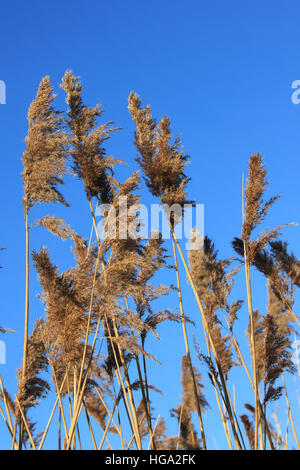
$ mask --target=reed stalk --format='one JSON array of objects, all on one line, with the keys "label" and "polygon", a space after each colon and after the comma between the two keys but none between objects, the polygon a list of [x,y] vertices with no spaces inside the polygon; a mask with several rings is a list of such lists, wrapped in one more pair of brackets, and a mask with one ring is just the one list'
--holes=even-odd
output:
[{"label": "reed stalk", "polygon": [[248,262],[247,249],[246,243],[244,242],[245,265],[246,283],[247,293],[248,307],[250,327],[250,338],[252,359],[254,380],[253,382],[254,386],[255,408],[255,431],[254,446],[254,450],[257,450],[258,446],[258,419],[259,421],[258,412],[258,388],[256,366],[256,356],[254,328],[253,314],[252,301],[251,289],[250,272],[250,263]]},{"label": "reed stalk", "polygon": [[175,234],[173,228],[171,228],[174,238],[176,245],[183,263],[190,283],[196,299],[196,301],[200,311],[203,325],[208,337],[210,346],[213,352],[216,362],[217,367],[224,392],[226,405],[236,445],[238,450],[242,449],[235,425],[231,408],[228,395],[228,392],[225,379],[223,373],[213,341],[209,330],[207,322],[200,299],[198,295],[196,287],[182,251]]},{"label": "reed stalk", "polygon": [[289,400],[287,391],[283,374],[281,374],[282,381],[284,389],[286,401],[288,409],[288,413],[290,417],[291,424],[293,432],[294,438],[296,442],[298,449],[299,450],[300,450],[300,446],[296,430],[293,417],[292,414]]},{"label": "reed stalk", "polygon": [[178,295],[180,308],[181,320],[183,332],[186,354],[193,383],[193,388],[200,428],[203,446],[203,450],[207,450],[206,441],[203,422],[201,409],[198,395],[196,382],[194,374],[194,370],[192,364],[188,340],[185,320],[183,308],[181,288],[179,273],[178,266],[177,256],[174,238],[174,233],[172,229],[172,242],[174,258],[177,283]]}]

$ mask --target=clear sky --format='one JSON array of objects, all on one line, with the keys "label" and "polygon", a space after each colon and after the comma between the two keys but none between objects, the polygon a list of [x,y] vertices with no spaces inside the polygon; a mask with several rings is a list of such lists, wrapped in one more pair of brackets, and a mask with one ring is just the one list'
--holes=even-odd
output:
[{"label": "clear sky", "polygon": [[[16,330],[16,335],[7,338],[7,365],[0,365],[0,371],[9,390],[15,392],[15,368],[21,365],[24,300],[24,234],[22,198],[21,160],[27,128],[26,114],[41,78],[48,74],[59,95],[57,105],[64,107],[64,96],[58,85],[66,69],[70,69],[82,79],[85,89],[84,100],[91,105],[101,102],[106,110],[105,119],[114,121],[123,128],[109,143],[109,151],[129,164],[117,174],[123,180],[137,167],[132,139],[134,127],[127,108],[127,98],[131,90],[138,92],[145,104],[151,104],[154,116],[160,118],[165,112],[170,116],[174,133],[182,133],[186,153],[191,154],[189,196],[205,206],[205,232],[213,238],[222,257],[232,256],[231,239],[240,235],[241,215],[241,182],[251,153],[260,152],[264,157],[270,183],[270,194],[282,195],[265,223],[270,227],[286,222],[299,222],[299,195],[300,107],[291,102],[292,82],[300,78],[299,41],[299,1],[259,0],[246,1],[220,0],[150,0],[88,0],[84,2],[76,0],[43,2],[30,0],[2,2],[0,9],[0,80],[5,81],[7,89],[6,104],[0,106],[1,206],[2,224],[0,245],[7,249],[1,253],[0,292],[0,325]],[[154,352],[162,362],[161,368],[153,367],[153,384],[164,391],[165,396],[154,400],[156,411],[170,422],[170,433],[177,433],[176,422],[169,419],[169,409],[178,405],[180,394],[180,358],[184,351],[180,326],[161,328],[161,344],[152,344]],[[68,210],[52,207],[35,210],[35,217],[47,212],[61,215],[87,238],[90,231],[90,219],[80,184],[69,179],[64,192],[74,205]],[[46,244],[63,270],[70,264],[69,247],[50,237],[40,228],[32,232],[32,249]],[[221,448],[225,443],[220,421],[213,421],[210,411],[205,419],[209,434],[211,448]],[[243,413],[243,403],[252,399],[242,381],[247,381],[243,371],[232,373],[232,380],[245,395],[238,400],[239,413]],[[266,298],[265,281],[258,277],[260,283],[254,286],[254,304],[263,310]],[[299,227],[284,229],[285,236],[299,258]],[[193,319],[198,320],[198,313],[187,285],[185,310]],[[244,331],[247,323],[247,311],[244,307],[240,314],[239,338],[245,351],[246,347]],[[241,272],[233,298],[245,297],[244,280]],[[40,304],[34,298],[30,325],[42,312]],[[216,405],[206,375],[203,371],[212,410]],[[31,298],[40,290],[33,271],[31,289]],[[298,425],[300,420],[299,406],[296,394],[293,398]],[[176,310],[176,298],[172,297],[169,304]],[[284,401],[279,404],[284,417]],[[175,283],[175,277],[171,276],[169,281]]]}]

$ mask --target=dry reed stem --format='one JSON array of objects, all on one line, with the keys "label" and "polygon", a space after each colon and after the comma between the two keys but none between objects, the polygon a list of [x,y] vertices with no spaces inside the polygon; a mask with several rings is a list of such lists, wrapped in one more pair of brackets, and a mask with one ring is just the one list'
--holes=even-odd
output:
[{"label": "dry reed stem", "polygon": [[[77,423],[80,413],[81,407],[82,409],[82,403],[83,395],[85,390],[86,384],[88,377],[88,372],[94,352],[97,337],[100,324],[100,319],[99,317],[97,324],[93,342],[90,356],[88,365],[86,369],[85,375],[83,379],[83,383],[81,389],[79,385],[78,392],[79,397],[76,401],[76,406],[74,410],[73,411],[73,415],[72,420],[70,425],[69,434],[66,445],[68,450],[70,446],[71,441],[76,428]],[[81,380],[80,378],[79,384],[80,384]]]},{"label": "dry reed stem", "polygon": [[159,421],[160,417],[160,415],[158,415],[158,416],[155,423],[153,430],[153,434],[150,437],[149,444],[147,450],[149,450],[152,445],[152,442],[151,442],[154,438],[155,431]]},{"label": "dry reed stem", "polygon": [[[80,369],[80,373],[78,382],[79,384],[74,400],[75,404],[74,411],[70,427],[71,439],[73,435],[78,418],[77,417],[81,403],[82,398],[84,391],[86,382],[88,375],[88,368],[87,366],[84,382],[81,388],[80,387],[81,381],[82,383],[83,370],[86,357],[87,348],[91,319],[92,305],[93,307],[94,292],[96,280],[97,270],[99,262],[100,253],[98,249],[98,251],[94,271],[92,286],[90,303],[89,307],[88,320],[84,345],[84,349],[83,356]],[[97,336],[100,323],[100,317],[97,324],[96,331],[94,337],[93,345],[90,359],[89,364],[91,363],[91,359],[93,355]],[[69,448],[70,444],[69,440],[70,436],[67,440],[67,448]]]},{"label": "dry reed stem", "polygon": [[96,281],[97,272],[99,261],[100,253],[98,250],[98,252],[94,269],[93,281],[92,282],[91,295],[88,316],[88,321],[87,325],[85,338],[83,355],[81,363],[79,378],[78,382],[79,384],[76,394],[74,398],[74,406],[78,407],[77,406],[78,397],[80,389],[80,385],[82,380],[83,371],[86,358],[88,340],[89,336],[91,320],[92,311],[94,296],[94,292]]},{"label": "dry reed stem", "polygon": [[225,396],[226,407],[228,412],[231,425],[234,436],[235,441],[238,451],[242,449],[236,429],[228,396],[228,392],[224,376],[220,364],[216,350],[209,330],[207,322],[200,299],[198,294],[191,274],[177,239],[174,231],[171,226],[171,230],[173,231],[174,239],[187,274],[189,281],[191,285],[200,311],[203,324],[205,330],[206,330],[211,348],[213,352],[216,362],[221,381]]},{"label": "dry reed stem", "polygon": [[[111,415],[111,414],[101,394],[98,389],[98,387],[95,387],[96,392],[98,396],[106,410],[109,416]],[[112,422],[118,434],[121,436],[121,432],[120,428],[116,425],[112,415]]]},{"label": "dry reed stem", "polygon": [[[53,418],[55,410],[57,406],[59,399],[59,397],[58,394],[54,405],[49,419],[45,430],[42,437],[38,450],[41,450],[48,432],[49,428]],[[68,368],[63,379],[60,389],[60,393],[62,392],[67,375],[68,371]]]},{"label": "dry reed stem", "polygon": [[[217,386],[216,380],[214,376],[215,375],[212,375],[213,383],[214,381],[214,386],[216,397],[218,407],[222,422],[224,429],[225,434],[227,439],[230,450],[233,450],[230,433],[227,421],[224,415],[224,413],[222,409],[220,400],[219,396],[219,392]],[[226,411],[226,408],[223,397],[220,398],[222,398],[222,402],[225,409]]]},{"label": "dry reed stem", "polygon": [[8,422],[3,411],[1,407],[0,408],[0,412],[2,416],[8,430],[11,436],[12,438],[13,436],[13,431],[11,427],[10,427]]},{"label": "dry reed stem", "polygon": [[156,450],[156,445],[155,440],[153,436],[153,432],[151,420],[150,409],[150,404],[148,400],[147,400],[141,369],[139,360],[138,355],[135,355],[135,357],[137,368],[139,379],[140,380],[142,396],[146,413],[147,422],[149,431],[150,437],[151,446],[152,450]]},{"label": "dry reed stem", "polygon": [[15,447],[16,445],[16,449],[19,450],[19,447],[17,443],[16,442],[17,425],[17,420],[15,417],[14,428],[12,440],[12,444],[11,449],[12,451]]},{"label": "dry reed stem", "polygon": [[204,450],[207,450],[206,441],[203,422],[201,409],[198,396],[196,383],[191,359],[189,346],[184,315],[182,299],[181,287],[178,266],[177,256],[174,238],[173,231],[172,234],[172,242],[174,258],[177,283],[181,318],[186,353],[192,378],[193,384],[193,388],[197,410],[202,440]]},{"label": "dry reed stem", "polygon": [[82,450],[81,442],[80,433],[79,427],[77,424],[77,436],[78,440],[79,450]]},{"label": "dry reed stem", "polygon": [[[135,354],[135,358],[137,367],[138,374],[141,386],[142,397],[144,402],[144,406],[146,411],[147,422],[150,435],[150,441],[152,450],[156,450],[156,445],[155,440],[153,437],[153,432],[151,420],[150,405],[148,389],[148,385],[147,388],[147,395],[146,397],[146,393],[140,365],[139,358],[137,354]],[[129,312],[129,308],[127,296],[125,298],[126,308]]]},{"label": "dry reed stem", "polygon": [[[67,382],[68,386],[68,396],[70,415],[70,419],[72,422],[73,414],[72,405],[71,392],[69,389],[69,381]],[[73,374],[73,403],[75,409],[76,385],[76,380],[75,369],[74,367]],[[77,449],[76,448],[76,433],[74,433],[73,438],[73,450]],[[78,427],[77,428],[78,430]]]},{"label": "dry reed stem", "polygon": [[[128,375],[126,376],[124,365],[125,363],[121,349],[118,344],[119,356],[121,360],[122,365],[124,372],[127,389],[129,396],[129,402],[127,397],[126,388],[122,376],[119,365],[112,338],[111,332],[109,338],[110,339],[113,351],[115,362],[117,366],[117,370],[115,371],[119,386],[123,393],[122,396],[125,401],[124,402],[126,410],[132,430],[135,436],[137,446],[141,451],[141,444],[138,426],[137,423],[136,411],[131,390],[131,387]],[[106,316],[105,317],[106,323],[108,331],[110,332],[110,328]],[[118,333],[116,333],[116,329],[115,322],[113,322],[116,337],[118,337]]]},{"label": "dry reed stem", "polygon": [[290,417],[290,413],[288,412],[287,418],[286,433],[285,446],[285,450],[287,450],[288,445],[288,441],[289,425]]},{"label": "dry reed stem", "polygon": [[[224,429],[225,434],[227,439],[230,450],[233,450],[230,433],[228,428],[228,424],[221,406],[219,395],[220,392],[220,394],[224,408],[226,409],[226,406],[224,397],[222,392],[223,391],[218,389],[218,385],[215,377],[213,373],[212,376],[213,384],[215,391],[216,397],[219,411]],[[204,330],[204,335],[209,358],[211,359],[211,350],[208,342],[207,333],[205,329]]]},{"label": "dry reed stem", "polygon": [[[126,449],[127,451],[130,447],[134,439],[134,434],[132,434],[131,438],[128,445],[127,445]],[[139,424],[142,423],[143,419],[145,415],[145,413],[143,413],[140,418],[139,420]]]},{"label": "dry reed stem", "polygon": [[[69,439],[67,440],[66,445],[67,449],[69,449],[71,440],[72,438],[72,434],[74,433],[77,422],[79,415],[79,406],[82,407],[82,403],[81,403],[83,396],[88,376],[88,370],[93,356],[99,329],[100,323],[101,322],[100,317],[99,317],[96,328],[92,345],[91,352],[88,365],[86,369],[85,378],[84,376],[83,383],[79,396],[79,399],[77,403],[77,408],[76,413],[74,412],[73,418],[71,423],[69,435]],[[124,387],[123,391],[126,395],[126,391],[122,380],[121,374],[120,373],[121,381]],[[119,381],[117,374],[116,375],[116,376]],[[121,389],[120,382],[119,384],[119,385]],[[114,348],[113,343],[112,346]],[[106,320],[106,315],[105,318]]]},{"label": "dry reed stem", "polygon": [[97,451],[97,445],[96,443],[94,434],[91,422],[89,416],[84,399],[83,401],[83,407],[85,412],[86,418],[90,432],[92,439],[95,451],[96,449]]},{"label": "dry reed stem", "polygon": [[[130,382],[127,367],[124,359],[123,354],[122,348],[117,345],[124,373],[128,391],[132,414],[132,422],[135,434],[135,438],[138,449],[141,450],[142,448],[141,442],[138,425],[136,410]],[[105,273],[105,267],[102,255],[100,255],[102,249],[101,244],[96,223],[94,211],[92,205],[90,198],[88,201],[92,218],[98,246],[98,254],[100,257],[104,274],[106,280]],[[114,331],[117,338],[118,336],[118,332],[114,318],[113,323]],[[108,323],[106,318],[106,323],[109,331],[110,331]],[[110,337],[111,343],[113,347],[112,341],[111,334]],[[115,362],[118,364],[118,361]]]},{"label": "dry reed stem", "polygon": [[248,260],[246,244],[244,240],[244,249],[245,265],[246,285],[247,293],[248,307],[250,326],[250,338],[252,359],[254,380],[254,385],[255,407],[255,431],[254,446],[254,450],[257,450],[258,442],[258,389],[257,378],[256,365],[255,340],[253,318],[253,313],[252,302],[251,289],[250,270],[250,266]]},{"label": "dry reed stem", "polygon": [[25,307],[24,330],[24,336],[23,355],[22,370],[23,378],[26,370],[27,353],[28,335],[29,311],[29,236],[28,215],[28,211],[26,211],[25,216],[25,244],[26,262],[25,285]]},{"label": "dry reed stem", "polygon": [[[54,365],[50,355],[49,350],[48,352],[49,362],[51,367],[55,386],[57,395],[59,400],[59,406],[60,408],[63,421],[64,428],[65,434],[65,438],[69,437],[68,436],[68,432],[63,405],[61,393],[58,384]],[[47,350],[46,345],[45,348]]]},{"label": "dry reed stem", "polygon": [[244,440],[242,432],[238,421],[235,409],[235,405],[234,402],[233,404],[230,396],[229,394],[229,398],[231,406],[233,413],[234,418],[236,425],[236,427],[240,435],[242,444],[244,448],[244,450],[246,450],[246,446]]},{"label": "dry reed stem", "polygon": [[115,374],[118,382],[119,388],[119,389],[123,391],[122,396],[126,411],[133,434],[135,431],[136,433],[134,420],[132,414],[127,395],[126,390],[120,369],[117,357],[110,330],[106,315],[105,314],[105,318],[107,329],[109,333],[109,337],[111,344],[115,362],[117,369],[115,370]]},{"label": "dry reed stem", "polygon": [[[123,369],[127,386],[132,412],[134,423],[136,430],[136,435],[137,441],[136,439],[137,446],[139,450],[142,450],[142,446],[141,441],[139,429],[137,416],[136,409],[132,392],[131,384],[130,382],[128,370],[124,359],[122,347],[118,345],[117,344],[119,352],[121,361],[121,364],[123,368]],[[117,339],[119,336],[117,327],[114,319],[113,318],[113,322],[114,332]]]},{"label": "dry reed stem", "polygon": [[180,414],[178,422],[178,428],[177,437],[177,441],[176,450],[178,450],[179,444],[180,433],[181,425],[182,416],[183,410],[183,406],[181,406],[180,409]]},{"label": "dry reed stem", "polygon": [[108,422],[104,431],[103,434],[101,441],[99,445],[98,450],[101,450],[106,437],[108,431],[110,427],[110,425],[113,419],[113,415],[117,406],[117,402],[115,402],[113,408],[112,412],[109,412],[109,417],[110,415]]},{"label": "dry reed stem", "polygon": [[[233,339],[236,351],[238,354],[246,373],[251,385],[251,386],[254,391],[254,384],[243,356],[240,349],[239,345],[232,330],[230,328],[228,321],[224,312],[222,308],[222,310],[223,316],[229,329],[232,340]],[[259,405],[261,416],[263,418],[266,430],[269,443],[271,450],[275,450],[274,448],[268,422],[267,421],[261,402],[261,397],[259,397],[258,405]]]},{"label": "dry reed stem", "polygon": [[287,392],[283,374],[281,374],[283,386],[284,388],[286,401],[288,409],[288,412],[290,416],[291,426],[292,424],[293,433],[298,449],[299,450],[300,450],[300,446],[296,431],[292,414],[289,400]]},{"label": "dry reed stem", "polygon": [[[29,236],[28,213],[28,208],[25,213],[25,258],[26,256],[25,265],[25,303],[24,326],[24,334],[23,349],[22,372],[22,376],[24,380],[26,370],[27,355],[28,339],[28,335],[29,313]],[[20,430],[20,447],[22,447],[23,426],[21,423]]]},{"label": "dry reed stem", "polygon": [[146,359],[145,354],[143,354],[143,367],[145,383],[145,389],[147,397],[147,402],[150,410],[150,402],[149,393],[148,378],[147,374]]},{"label": "dry reed stem", "polygon": [[27,421],[23,412],[22,406],[21,406],[17,396],[15,393],[16,402],[19,408],[22,418],[24,424],[28,435],[33,449],[36,450],[36,447],[33,439],[29,428],[28,425]]},{"label": "dry reed stem", "polygon": [[[7,399],[4,387],[1,375],[0,376],[0,384],[1,390],[3,397],[5,408],[7,416],[9,426],[12,431],[12,438],[13,436],[13,427],[10,413],[9,408],[7,401]],[[16,444],[16,449],[18,448]]]}]

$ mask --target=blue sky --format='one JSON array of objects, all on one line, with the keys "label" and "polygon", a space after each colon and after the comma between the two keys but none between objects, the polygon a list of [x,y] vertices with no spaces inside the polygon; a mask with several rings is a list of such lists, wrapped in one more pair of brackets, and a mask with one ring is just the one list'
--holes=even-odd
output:
[{"label": "blue sky", "polygon": [[[264,157],[270,183],[270,194],[281,194],[265,223],[269,227],[288,222],[299,222],[299,197],[300,105],[291,104],[292,82],[300,78],[299,43],[299,2],[271,0],[238,1],[154,0],[147,2],[143,0],[79,1],[54,0],[50,3],[31,1],[25,2],[11,1],[1,5],[0,35],[1,45],[0,79],[6,82],[8,103],[0,105],[1,205],[2,223],[0,245],[7,249],[1,253],[0,324],[16,330],[15,336],[7,338],[7,363],[0,371],[8,388],[15,393],[15,370],[21,363],[24,299],[24,239],[22,197],[21,160],[27,128],[26,114],[41,78],[48,74],[59,94],[57,105],[64,108],[64,96],[58,86],[66,68],[81,77],[85,89],[84,100],[91,105],[101,102],[106,111],[104,120],[113,120],[123,128],[108,144],[109,152],[128,163],[117,174],[123,181],[137,166],[134,160],[136,151],[132,143],[133,126],[127,107],[127,98],[131,90],[138,92],[145,104],[151,104],[154,116],[160,119],[166,112],[171,119],[174,134],[181,133],[186,153],[191,155],[189,196],[205,206],[205,231],[214,241],[222,257],[232,256],[231,240],[240,234],[241,216],[241,182],[251,153],[260,152]],[[164,391],[165,396],[154,400],[157,411],[170,422],[170,433],[177,431],[176,422],[169,420],[169,409],[178,404],[180,395],[180,358],[184,351],[181,327],[165,326],[161,329],[161,343],[150,345],[162,363],[161,369],[153,365],[153,384]],[[35,209],[34,218],[46,212],[61,215],[87,238],[90,231],[90,220],[81,185],[69,178],[64,193],[73,202],[70,209],[50,207]],[[46,244],[63,270],[71,263],[69,248],[39,228],[32,232],[32,249]],[[215,432],[214,413],[209,412],[206,421],[212,448],[224,446],[223,431]],[[266,298],[265,281],[255,274],[254,303],[264,311]],[[34,295],[40,290],[35,275],[32,271],[31,297],[32,311],[31,324],[43,312]],[[231,375],[244,394],[239,403],[241,413],[244,401],[251,400],[242,370]],[[299,227],[285,228],[284,234],[299,258]],[[184,286],[186,297],[185,311],[195,320],[199,318],[196,307],[191,298],[189,286]],[[247,312],[245,308],[240,313],[239,340],[246,351],[244,331],[247,323]],[[243,272],[238,279],[234,299],[245,295]],[[293,402],[299,425],[299,405],[295,394]],[[176,297],[170,297],[170,307],[177,309]],[[211,407],[215,407],[213,394],[208,390]],[[143,191],[146,203],[152,199]],[[175,283],[175,276],[169,275],[169,281]],[[205,375],[205,385],[210,387]]]}]

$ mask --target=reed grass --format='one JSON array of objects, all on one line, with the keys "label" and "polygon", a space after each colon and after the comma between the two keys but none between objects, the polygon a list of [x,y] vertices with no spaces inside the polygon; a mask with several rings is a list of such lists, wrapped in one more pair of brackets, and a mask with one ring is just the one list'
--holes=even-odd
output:
[{"label": "reed grass", "polygon": [[[170,119],[165,115],[159,122],[153,118],[150,106],[143,107],[138,95],[132,92],[129,97],[129,112],[135,124],[134,142],[138,153],[136,159],[148,191],[163,205],[169,219],[172,247],[160,236],[147,240],[131,234],[129,227],[139,223],[135,208],[140,201],[141,177],[137,170],[123,182],[118,181],[113,171],[122,161],[106,154],[105,144],[119,128],[112,122],[100,123],[104,112],[100,104],[91,108],[83,102],[83,87],[78,77],[67,70],[60,85],[66,94],[66,109],[57,110],[52,86],[49,77],[43,78],[28,112],[28,132],[23,159],[25,238],[25,304],[23,353],[17,373],[17,392],[12,399],[0,376],[1,421],[0,432],[7,433],[15,450],[54,448],[54,439],[59,450],[92,448],[96,451],[104,448],[135,449],[209,450],[212,441],[207,431],[208,420],[214,419],[216,435],[222,428],[229,450],[290,448],[292,441],[299,447],[297,431],[285,377],[297,372],[292,360],[292,341],[300,324],[295,307],[295,291],[300,285],[300,262],[281,238],[283,225],[255,234],[278,196],[264,200],[267,182],[262,155],[251,154],[248,165],[248,179],[242,189],[243,200],[241,236],[234,239],[231,245],[240,258],[221,259],[211,239],[206,236],[202,241],[193,229],[190,241],[198,246],[186,255],[176,236],[176,224],[182,220],[185,204],[195,204],[187,195],[189,179],[185,172],[189,160],[179,138],[172,135]],[[161,393],[152,382],[150,361],[160,362],[148,349],[158,337],[159,325],[166,321],[181,325],[183,340],[177,343],[182,352],[181,363],[176,364],[179,376],[181,370],[181,396],[178,404],[168,402],[172,418],[177,421],[178,433],[169,436],[165,420],[153,406],[155,393]],[[66,173],[79,179],[92,226],[90,238],[86,240],[61,218],[47,214],[33,221],[36,204],[58,203],[70,206],[58,188],[64,184]],[[30,257],[31,230],[43,227],[73,248],[74,265],[63,272],[51,261],[52,257],[45,246],[33,251]],[[29,281],[36,270],[42,291],[43,318],[36,321],[30,333],[29,326],[32,318]],[[279,421],[275,431],[268,417],[284,393],[287,409],[286,436],[282,437]],[[243,386],[252,391],[253,401],[241,409],[238,386],[231,397],[232,369],[239,369]],[[265,313],[256,309],[256,286],[251,273],[256,268],[267,283]],[[52,401],[44,430],[32,417],[50,393]],[[244,299],[233,299],[235,281],[243,265],[245,269]],[[247,332],[249,350],[245,352],[239,317],[245,314],[244,301],[247,305],[249,322]],[[186,288],[193,294],[194,310],[185,315]],[[103,234],[99,236],[95,212],[95,205],[102,212]],[[169,305],[169,294],[173,289],[177,292],[178,303],[173,312]],[[170,285],[158,284],[160,273],[168,269]],[[126,237],[120,203],[126,199]],[[113,209],[115,220],[108,217],[108,206]],[[0,334],[10,334],[11,330],[0,328]],[[157,299],[165,308],[156,311]],[[116,221],[117,235],[111,238],[114,227]],[[164,338],[161,347],[170,347]],[[187,278],[187,286],[183,287],[183,278]]]}]

